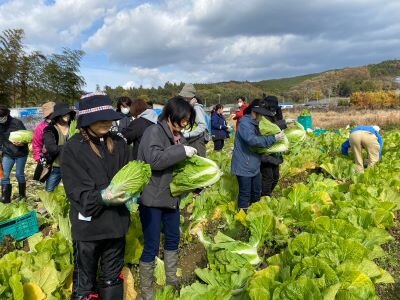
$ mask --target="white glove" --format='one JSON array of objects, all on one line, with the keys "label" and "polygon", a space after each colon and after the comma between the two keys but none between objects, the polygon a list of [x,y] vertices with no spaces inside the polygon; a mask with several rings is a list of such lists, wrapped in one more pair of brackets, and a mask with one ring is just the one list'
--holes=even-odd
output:
[{"label": "white glove", "polygon": [[274,135],[276,142],[281,141],[283,141],[285,137],[285,135],[284,131],[281,131],[281,132],[275,135]]},{"label": "white glove", "polygon": [[127,202],[130,198],[129,194],[126,193],[122,191],[120,192],[116,192],[116,193],[112,191],[112,187],[110,184],[107,188],[101,191],[101,195],[103,202],[106,206],[116,206],[121,205]]},{"label": "white glove", "polygon": [[292,119],[288,118],[290,119],[285,119],[285,121],[287,124],[292,123],[296,122],[294,121],[296,120]]},{"label": "white glove", "polygon": [[190,158],[194,156],[196,153],[197,155],[197,151],[194,147],[188,146],[184,146],[185,152],[187,157]]}]

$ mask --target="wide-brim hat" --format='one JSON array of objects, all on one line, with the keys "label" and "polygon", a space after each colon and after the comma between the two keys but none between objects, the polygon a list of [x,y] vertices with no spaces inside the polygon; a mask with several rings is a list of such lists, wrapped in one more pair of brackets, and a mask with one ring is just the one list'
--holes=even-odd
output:
[{"label": "wide-brim hat", "polygon": [[270,111],[265,108],[261,106],[254,106],[252,109],[253,112],[260,114],[264,116],[268,116],[272,114]]},{"label": "wide-brim hat", "polygon": [[192,98],[196,96],[196,90],[193,84],[189,83],[186,83],[183,87],[179,94],[179,96],[181,96],[187,98]]},{"label": "wide-brim hat", "polygon": [[52,114],[51,119],[54,120],[59,117],[69,114],[71,114],[72,117],[74,117],[76,113],[73,109],[70,108],[68,104],[60,102],[55,104],[53,113]]},{"label": "wide-brim hat", "polygon": [[43,104],[41,108],[42,114],[44,118],[48,118],[54,111],[54,107],[56,103],[51,101]]},{"label": "wide-brim hat", "polygon": [[121,119],[122,115],[114,110],[111,100],[106,94],[102,93],[90,93],[82,96],[79,103],[79,107],[77,125],[78,128],[82,128],[87,127],[94,123],[98,121],[115,121]]}]

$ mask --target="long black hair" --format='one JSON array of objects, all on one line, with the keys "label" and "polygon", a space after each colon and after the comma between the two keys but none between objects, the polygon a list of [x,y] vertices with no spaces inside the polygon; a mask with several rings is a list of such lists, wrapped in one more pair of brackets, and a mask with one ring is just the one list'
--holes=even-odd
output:
[{"label": "long black hair", "polygon": [[180,96],[174,96],[173,98],[169,99],[167,103],[164,107],[162,112],[159,118],[160,121],[166,121],[170,120],[172,123],[181,124],[182,120],[187,119],[188,121],[188,126],[192,129],[195,123],[196,113],[194,109],[190,103],[186,101],[184,97]]}]

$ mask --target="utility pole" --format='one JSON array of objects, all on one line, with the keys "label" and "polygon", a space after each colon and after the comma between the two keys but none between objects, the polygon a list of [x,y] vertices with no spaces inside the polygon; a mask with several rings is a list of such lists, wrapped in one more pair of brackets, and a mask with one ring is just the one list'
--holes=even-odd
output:
[{"label": "utility pole", "polygon": [[220,93],[216,94],[218,95],[218,100],[219,98],[218,103],[220,104],[221,103],[220,100],[221,94]]}]

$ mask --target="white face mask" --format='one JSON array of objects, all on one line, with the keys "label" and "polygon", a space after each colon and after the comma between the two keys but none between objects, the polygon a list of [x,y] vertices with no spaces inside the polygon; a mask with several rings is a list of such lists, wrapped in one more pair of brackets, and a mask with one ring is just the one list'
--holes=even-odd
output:
[{"label": "white face mask", "polygon": [[243,102],[238,102],[238,106],[241,107],[243,104]]},{"label": "white face mask", "polygon": [[7,119],[7,116],[3,116],[5,117],[0,117],[0,124],[2,124],[6,123]]},{"label": "white face mask", "polygon": [[124,114],[128,114],[130,112],[130,108],[128,107],[121,107],[121,112]]},{"label": "white face mask", "polygon": [[64,116],[63,115],[62,120],[65,122],[69,122],[70,120],[70,115],[69,114]]}]

